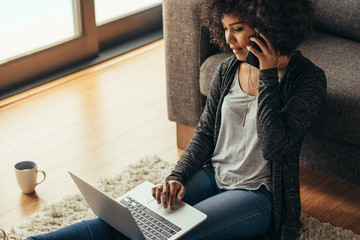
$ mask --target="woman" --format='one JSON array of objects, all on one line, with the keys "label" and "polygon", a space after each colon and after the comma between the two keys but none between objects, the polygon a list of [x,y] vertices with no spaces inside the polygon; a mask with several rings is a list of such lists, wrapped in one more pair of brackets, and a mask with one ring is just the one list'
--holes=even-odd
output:
[{"label": "woman", "polygon": [[[182,239],[246,239],[267,237],[273,239],[296,239],[300,228],[300,207],[298,174],[300,149],[305,133],[319,111],[326,92],[326,81],[324,73],[296,49],[310,32],[312,23],[312,10],[307,0],[204,0],[199,3],[203,24],[210,30],[212,42],[218,45],[225,50],[231,49],[234,55],[221,63],[214,76],[204,111],[201,117],[194,136],[172,173],[167,177],[164,183],[152,189],[152,194],[159,204],[173,208],[175,200],[183,200],[208,215],[206,221],[185,235]],[[76,224],[47,235],[28,239],[121,239],[123,235],[99,219]],[[244,61],[249,50],[259,59],[259,70]],[[257,43],[262,51],[251,48],[251,42]]]}]

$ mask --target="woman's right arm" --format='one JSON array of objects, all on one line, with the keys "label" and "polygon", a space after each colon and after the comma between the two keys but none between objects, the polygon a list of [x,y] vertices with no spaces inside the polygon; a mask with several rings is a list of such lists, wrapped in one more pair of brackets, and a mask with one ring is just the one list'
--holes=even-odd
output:
[{"label": "woman's right arm", "polygon": [[213,77],[209,93],[207,97],[206,104],[197,126],[195,130],[195,134],[188,145],[180,159],[176,164],[175,168],[167,178],[163,184],[157,186],[152,189],[152,194],[159,204],[161,203],[161,197],[165,208],[169,200],[171,208],[176,198],[181,200],[186,191],[184,187],[185,183],[194,173],[197,170],[202,166],[202,164],[212,156],[214,149],[214,130],[216,114],[221,93],[220,89],[222,78],[223,64],[220,64]]},{"label": "woman's right arm", "polygon": [[213,77],[209,93],[207,97],[206,104],[203,112],[200,118],[198,125],[196,126],[195,133],[177,164],[172,172],[165,180],[174,180],[184,184],[193,174],[197,170],[202,166],[202,164],[212,156],[214,149],[214,133],[216,114],[220,97],[221,91],[221,87],[223,64],[220,64],[215,73]]}]

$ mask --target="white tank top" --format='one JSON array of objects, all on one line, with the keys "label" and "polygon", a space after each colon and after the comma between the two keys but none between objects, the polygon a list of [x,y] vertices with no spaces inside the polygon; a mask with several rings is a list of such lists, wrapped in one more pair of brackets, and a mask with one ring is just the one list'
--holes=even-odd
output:
[{"label": "white tank top", "polygon": [[223,100],[221,119],[221,125],[216,146],[211,160],[215,171],[215,178],[219,188],[228,190],[239,189],[255,190],[259,188],[263,185],[270,191],[271,187],[270,166],[270,162],[266,161],[263,157],[257,134],[256,123],[256,117],[258,102],[258,98],[254,96],[248,96],[248,103],[250,110],[246,117],[245,125],[243,128],[242,123],[244,116],[244,109],[247,104],[246,95],[242,90],[239,83],[238,71],[237,69],[231,88]]}]

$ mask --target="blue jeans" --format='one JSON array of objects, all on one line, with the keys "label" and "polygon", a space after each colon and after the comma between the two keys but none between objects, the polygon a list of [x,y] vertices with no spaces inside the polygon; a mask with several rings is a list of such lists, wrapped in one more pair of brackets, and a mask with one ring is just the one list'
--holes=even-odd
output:
[{"label": "blue jeans", "polygon": [[[264,235],[269,230],[271,223],[272,195],[264,186],[255,191],[245,190],[223,190],[218,188],[215,181],[214,171],[211,165],[206,165],[197,171],[191,179],[185,184],[186,192],[183,200],[203,212],[207,215],[207,220],[181,238],[185,240],[196,239],[250,239]],[[28,240],[53,240],[88,239],[92,240],[99,239],[109,239],[113,240],[128,239],[123,235],[100,219],[87,220],[56,231],[35,237],[29,237]]]}]

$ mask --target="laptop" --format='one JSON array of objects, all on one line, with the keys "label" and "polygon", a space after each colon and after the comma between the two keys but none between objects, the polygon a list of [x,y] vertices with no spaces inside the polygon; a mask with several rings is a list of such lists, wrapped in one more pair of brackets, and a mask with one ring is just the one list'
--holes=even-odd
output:
[{"label": "laptop", "polygon": [[146,181],[131,190],[115,200],[110,196],[91,185],[74,174],[69,172],[70,175],[94,213],[96,215],[117,230],[133,240],[163,240],[167,239],[171,240],[179,238],[206,220],[207,216],[203,213],[191,206],[183,202],[176,201],[174,210],[164,209],[162,204],[158,204],[151,194],[151,190],[154,184]]}]

